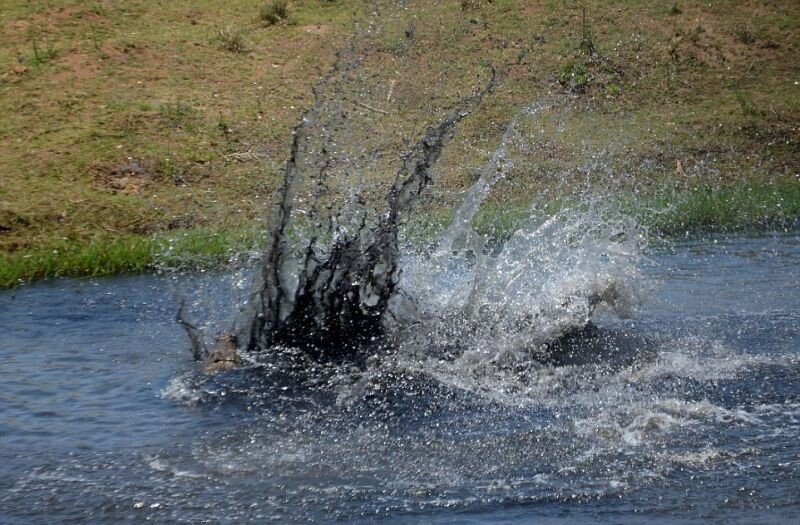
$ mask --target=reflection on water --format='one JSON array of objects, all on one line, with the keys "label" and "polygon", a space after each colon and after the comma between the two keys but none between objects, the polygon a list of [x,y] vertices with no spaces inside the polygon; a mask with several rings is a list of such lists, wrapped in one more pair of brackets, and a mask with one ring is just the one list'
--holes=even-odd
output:
[{"label": "reflection on water", "polygon": [[351,521],[490,523],[541,522],[788,521],[800,512],[800,284],[800,239],[792,235],[751,239],[711,239],[649,250],[642,273],[658,286],[638,318],[626,321],[599,318],[619,334],[648,341],[648,355],[613,367],[600,363],[555,367],[515,358],[484,359],[479,351],[452,360],[415,353],[375,356],[364,371],[342,365],[322,367],[289,349],[250,362],[247,368],[207,378],[196,374],[181,329],[174,322],[176,291],[197,288],[204,319],[227,315],[234,307],[237,276],[147,277],[52,281],[1,293],[0,302],[0,522],[130,522]]}]

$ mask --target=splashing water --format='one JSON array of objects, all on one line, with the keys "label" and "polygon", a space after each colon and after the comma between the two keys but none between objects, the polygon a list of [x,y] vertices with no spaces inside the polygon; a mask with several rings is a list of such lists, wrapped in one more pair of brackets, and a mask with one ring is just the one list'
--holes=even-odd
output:
[{"label": "splashing water", "polygon": [[[607,310],[622,318],[631,316],[642,302],[637,264],[642,237],[632,220],[610,212],[597,201],[586,198],[547,217],[530,210],[529,216],[505,242],[498,243],[472,229],[472,220],[497,183],[507,177],[533,138],[526,131],[551,104],[538,102],[518,112],[510,122],[500,143],[455,211],[453,220],[430,251],[407,245],[404,255],[399,242],[401,222],[407,218],[432,181],[431,168],[453,133],[457,124],[474,110],[494,84],[494,72],[486,86],[465,100],[437,126],[431,128],[404,156],[386,198],[386,208],[378,211],[360,195],[361,188],[336,212],[320,217],[320,202],[325,200],[334,173],[346,173],[348,168],[332,169],[334,161],[304,161],[306,155],[326,154],[325,137],[312,136],[328,101],[322,97],[297,128],[270,244],[262,259],[261,277],[244,321],[239,320],[239,339],[249,351],[265,351],[277,345],[296,347],[315,357],[357,359],[377,345],[419,354],[452,355],[454,350],[546,358],[553,348],[547,344],[587,327],[596,309]],[[305,210],[297,208],[301,189],[311,184],[315,198]],[[309,217],[317,221],[292,243],[291,234],[308,226]]]},{"label": "splashing water", "polygon": [[[457,124],[477,107],[486,91],[481,90],[469,97],[438,126],[430,128],[424,137],[405,156],[387,197],[388,210],[378,218],[370,217],[367,208],[353,210],[347,207],[337,215],[324,217],[332,241],[321,247],[318,233],[314,233],[301,250],[301,259],[296,259],[297,246],[290,245],[286,238],[293,223],[294,201],[302,180],[300,148],[316,120],[307,115],[296,131],[291,157],[286,168],[277,223],[272,232],[271,243],[263,258],[262,281],[256,294],[246,347],[251,350],[263,350],[275,344],[295,345],[317,354],[340,354],[382,335],[384,318],[399,281],[398,229],[400,216],[426,188],[431,178],[429,169],[438,157]],[[315,174],[317,190],[327,189],[328,162]],[[342,218],[348,215],[359,216],[357,228],[342,225]],[[494,85],[493,73],[486,90]]]},{"label": "splashing water", "polygon": [[[543,189],[507,235],[490,235],[476,225],[498,191],[514,191],[514,173],[533,170],[545,150],[543,129],[565,132],[557,114],[570,106],[562,100],[539,100],[511,118],[500,142],[452,212],[452,222],[432,240],[409,242],[416,218],[436,197],[434,165],[463,121],[471,118],[494,83],[492,73],[477,81],[473,93],[440,112],[414,145],[381,144],[376,113],[357,109],[358,51],[348,48],[316,91],[316,102],[297,127],[266,250],[256,270],[256,284],[233,327],[239,354],[215,374],[191,371],[177,334],[164,321],[174,305],[158,301],[170,279],[202,280],[203,296],[194,302],[224,317],[236,308],[221,276],[147,276],[38,285],[0,299],[0,336],[4,390],[0,398],[0,522],[56,521],[138,522],[326,522],[331,520],[409,522],[533,522],[791,521],[797,514],[800,471],[800,373],[798,315],[800,243],[793,237],[694,244],[654,255],[638,225],[605,203],[616,179],[603,171],[603,156],[586,155],[585,178],[599,173],[611,187],[593,195],[570,174],[541,173]],[[201,330],[187,324],[198,356],[205,354]],[[407,152],[398,158],[377,153],[393,145]],[[231,277],[232,289],[246,294],[241,274]],[[655,293],[649,282],[663,278],[671,285]],[[663,302],[641,307],[651,293]]]}]

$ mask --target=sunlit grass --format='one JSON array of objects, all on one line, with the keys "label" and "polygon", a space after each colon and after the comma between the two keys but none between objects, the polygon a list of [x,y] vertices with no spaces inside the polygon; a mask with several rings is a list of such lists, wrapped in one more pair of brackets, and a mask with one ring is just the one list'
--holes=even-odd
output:
[{"label": "sunlit grass", "polygon": [[[37,279],[70,276],[95,276],[143,272],[168,269],[186,271],[224,267],[234,261],[241,261],[249,250],[263,247],[266,237],[260,224],[251,227],[223,230],[200,229],[168,232],[150,236],[125,235],[118,237],[99,237],[86,242],[54,240],[33,248],[0,255],[0,287],[6,288]],[[792,228],[800,222],[800,182],[789,179],[770,184],[736,183],[721,188],[705,187],[680,191],[661,189],[645,195],[623,194],[607,199],[609,207],[632,216],[654,236],[671,237],[708,231],[740,232]],[[508,205],[489,202],[485,204],[472,221],[477,232],[493,238],[506,239],[531,216],[531,205]],[[418,214],[410,220],[406,228],[405,241],[411,244],[423,245],[434,241],[452,220],[452,210],[441,208]],[[536,214],[553,214],[567,201],[552,200],[536,205]]]},{"label": "sunlit grass", "polygon": [[96,276],[153,271],[157,269],[194,270],[218,268],[240,258],[243,253],[258,246],[260,238],[252,229],[217,231],[197,230],[171,232],[154,236],[127,235],[119,237],[97,238],[85,243],[66,240],[55,240],[34,248],[0,255],[0,287],[10,287],[36,279],[72,276]]},{"label": "sunlit grass", "polygon": [[140,272],[148,268],[153,263],[154,244],[151,238],[132,236],[124,236],[112,239],[95,240],[86,244],[69,241],[53,242],[31,249],[14,252],[10,254],[0,254],[0,286],[5,287],[13,286],[29,280],[62,276],[99,275]]},{"label": "sunlit grass", "polygon": [[[784,227],[799,216],[797,180],[761,183],[797,171],[799,97],[794,79],[800,10],[795,4],[762,5],[758,10],[734,3],[680,3],[680,9],[641,0],[622,2],[470,2],[463,12],[456,2],[412,2],[378,13],[372,38],[359,48],[359,91],[381,125],[352,128],[352,141],[378,160],[377,175],[396,173],[391,163],[442,113],[486,80],[490,63],[498,69],[500,84],[473,115],[464,120],[436,166],[441,202],[451,204],[474,180],[474,172],[495,148],[511,116],[534,100],[556,98],[567,104],[539,115],[523,130],[533,147],[534,170],[521,163],[504,188],[499,185],[473,221],[477,231],[504,239],[529,215],[528,199],[547,212],[559,207],[558,173],[588,173],[594,153],[607,152],[609,173],[619,174],[621,191],[608,199],[660,236],[701,230]],[[215,266],[251,244],[245,225],[265,215],[289,149],[292,128],[313,101],[312,86],[324,76],[356,26],[362,26],[373,11],[368,3],[342,0],[165,2],[27,2],[12,0],[3,5],[4,35],[0,45],[0,256],[0,285],[41,277],[137,272],[163,265],[182,268]],[[446,225],[453,211],[444,205],[410,216],[408,241],[425,243]],[[259,8],[270,10],[278,6],[281,22],[267,27]],[[606,187],[602,168],[586,179],[595,188]],[[130,174],[123,168],[135,164],[142,169]],[[546,203],[540,197],[548,187],[553,189]],[[152,237],[136,233],[170,230]],[[219,36],[220,27],[234,30]]]},{"label": "sunlit grass", "polygon": [[756,230],[794,228],[800,218],[800,181],[783,180],[770,184],[762,184],[746,181],[733,183],[723,187],[702,186],[691,190],[654,192],[643,196],[622,195],[617,200],[619,208],[635,217],[654,234],[665,236],[681,235],[704,231],[752,231]]}]

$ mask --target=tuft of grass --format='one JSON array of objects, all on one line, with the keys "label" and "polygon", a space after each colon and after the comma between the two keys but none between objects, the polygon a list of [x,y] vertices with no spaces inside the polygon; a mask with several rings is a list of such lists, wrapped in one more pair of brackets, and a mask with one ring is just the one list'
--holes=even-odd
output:
[{"label": "tuft of grass", "polygon": [[195,116],[196,112],[195,108],[187,102],[180,100],[173,102],[166,102],[159,105],[158,110],[159,116],[166,122],[173,126],[180,126],[186,121]]},{"label": "tuft of grass", "polygon": [[760,107],[749,93],[742,91],[736,90],[735,95],[744,116],[752,119],[756,119],[764,116],[767,112],[762,108]]},{"label": "tuft of grass", "polygon": [[268,26],[277,24],[284,20],[287,20],[289,16],[288,0],[271,0],[271,1],[261,6],[259,13],[259,18],[263,25]]},{"label": "tuft of grass", "polygon": [[31,45],[33,56],[29,63],[36,65],[40,65],[55,58],[58,54],[50,38],[45,39],[45,46],[43,49],[35,34],[31,31],[29,34],[29,40]]},{"label": "tuft of grass", "polygon": [[217,30],[217,39],[220,41],[222,49],[229,52],[243,54],[249,51],[244,35],[241,29],[231,25],[227,25]]},{"label": "tuft of grass", "polygon": [[750,45],[756,43],[756,37],[752,31],[748,27],[740,25],[735,28],[734,33],[736,40],[741,43],[746,45]]},{"label": "tuft of grass", "polygon": [[597,51],[593,33],[587,21],[585,5],[582,9],[581,35],[581,39],[579,47],[587,56],[594,56]]}]

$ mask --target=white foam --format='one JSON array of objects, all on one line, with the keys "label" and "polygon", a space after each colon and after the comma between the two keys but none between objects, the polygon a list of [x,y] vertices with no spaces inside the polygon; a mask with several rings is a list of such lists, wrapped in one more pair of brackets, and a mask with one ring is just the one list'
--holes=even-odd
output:
[{"label": "white foam", "polygon": [[196,405],[200,401],[202,397],[201,393],[190,380],[193,374],[183,374],[183,375],[173,378],[165,388],[161,391],[161,396],[166,399],[190,406]]}]

